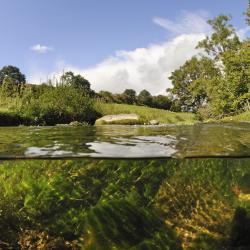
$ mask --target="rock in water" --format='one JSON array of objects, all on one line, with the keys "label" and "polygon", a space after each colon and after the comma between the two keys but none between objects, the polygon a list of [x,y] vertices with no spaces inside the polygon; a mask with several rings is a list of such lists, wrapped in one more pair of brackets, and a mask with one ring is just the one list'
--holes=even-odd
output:
[{"label": "rock in water", "polygon": [[149,123],[151,125],[159,125],[159,121],[155,120],[150,120]]},{"label": "rock in water", "polygon": [[127,125],[140,124],[140,120],[138,115],[136,114],[119,114],[115,115],[108,115],[104,116],[99,119],[96,120],[95,125],[115,124]]}]

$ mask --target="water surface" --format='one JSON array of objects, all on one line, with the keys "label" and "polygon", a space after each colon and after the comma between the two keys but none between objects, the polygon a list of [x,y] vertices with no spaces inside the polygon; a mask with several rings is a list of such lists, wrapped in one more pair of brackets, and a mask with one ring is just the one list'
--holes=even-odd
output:
[{"label": "water surface", "polygon": [[173,158],[212,157],[250,157],[250,124],[246,123],[239,123],[235,124],[225,123],[211,123],[207,124],[183,125],[153,126],[118,126],[72,127],[0,127],[0,159],[23,158],[67,158],[71,157],[90,158]]}]

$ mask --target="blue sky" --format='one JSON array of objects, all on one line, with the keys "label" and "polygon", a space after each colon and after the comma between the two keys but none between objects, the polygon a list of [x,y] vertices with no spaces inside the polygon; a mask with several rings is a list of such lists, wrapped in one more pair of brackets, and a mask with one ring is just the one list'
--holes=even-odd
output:
[{"label": "blue sky", "polygon": [[58,74],[64,69],[70,69],[82,74],[91,81],[93,87],[98,90],[103,89],[120,92],[127,87],[132,87],[139,91],[145,87],[156,93],[161,92],[168,86],[167,77],[171,71],[194,53],[195,42],[210,31],[204,22],[208,18],[213,17],[221,13],[231,14],[233,18],[233,23],[239,30],[246,27],[242,13],[247,5],[247,0],[220,0],[216,1],[200,0],[177,0],[173,1],[161,0],[57,0],[0,0],[1,5],[0,20],[1,39],[0,44],[0,67],[9,64],[18,66],[31,82],[39,82]]}]

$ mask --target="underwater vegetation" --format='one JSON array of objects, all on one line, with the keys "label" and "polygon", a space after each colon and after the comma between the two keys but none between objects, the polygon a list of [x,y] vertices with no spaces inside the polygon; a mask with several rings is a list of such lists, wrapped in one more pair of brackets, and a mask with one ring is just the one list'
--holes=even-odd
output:
[{"label": "underwater vegetation", "polygon": [[250,161],[244,160],[209,159],[186,160],[92,160],[35,160],[5,161],[0,164],[0,249],[178,249],[250,249],[250,216],[249,212],[250,204]]}]

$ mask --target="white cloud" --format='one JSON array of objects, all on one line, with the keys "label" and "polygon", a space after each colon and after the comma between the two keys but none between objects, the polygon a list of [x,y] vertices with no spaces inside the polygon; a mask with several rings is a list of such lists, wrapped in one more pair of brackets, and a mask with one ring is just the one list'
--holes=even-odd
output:
[{"label": "white cloud", "polygon": [[99,91],[99,90],[103,89],[114,92],[121,92],[128,88],[134,88],[137,92],[147,88],[152,94],[165,93],[166,88],[171,87],[171,84],[168,78],[172,72],[181,65],[189,58],[196,54],[195,46],[204,36],[200,34],[195,35],[182,35],[177,37],[173,40],[162,44],[154,45],[145,48],[141,48],[131,51],[123,51],[117,52],[115,56],[104,61],[95,67],[87,70],[75,70],[79,73],[81,73],[86,76],[86,78],[90,80],[94,89]]},{"label": "white cloud", "polygon": [[160,44],[155,44],[144,48],[140,48],[130,51],[119,51],[113,56],[105,60],[99,64],[89,69],[83,69],[60,62],[59,66],[60,70],[56,71],[49,76],[52,78],[58,77],[63,71],[67,71],[69,70],[82,75],[91,82],[92,88],[97,91],[106,90],[118,93],[123,91],[128,88],[133,88],[138,92],[143,89],[147,89],[153,94],[166,93],[167,88],[171,87],[171,83],[168,79],[172,71],[173,71],[183,64],[187,60],[199,52],[195,48],[198,42],[206,36],[203,34],[185,34],[177,37],[170,41]]},{"label": "white cloud", "polygon": [[242,40],[246,39],[248,34],[249,34],[250,30],[250,27],[247,26],[247,27],[239,29],[238,31],[237,29],[237,34],[240,38]]},{"label": "white cloud", "polygon": [[160,44],[153,44],[146,47],[128,51],[123,50],[115,52],[115,54],[98,64],[88,69],[82,69],[73,65],[61,62],[56,65],[57,69],[50,77],[53,78],[60,75],[64,69],[66,71],[70,70],[78,74],[81,74],[90,81],[93,89],[97,91],[106,90],[117,93],[122,92],[128,88],[133,88],[138,92],[143,89],[147,89],[153,94],[166,93],[166,89],[171,87],[171,83],[168,79],[172,72],[179,67],[188,59],[199,52],[195,48],[198,42],[199,41],[204,38],[207,33],[208,27],[205,19],[203,19],[204,14],[201,15],[196,13],[182,12],[182,18],[177,23],[166,19],[154,18],[153,21],[168,30],[175,33],[175,37]]},{"label": "white cloud", "polygon": [[43,54],[53,50],[53,48],[45,45],[37,44],[33,46],[30,48],[30,49],[35,52]]},{"label": "white cloud", "polygon": [[182,11],[181,14],[176,21],[173,21],[168,19],[164,19],[160,17],[155,17],[153,18],[153,22],[163,28],[175,34],[180,34],[201,33],[206,33],[209,29],[209,27],[206,20],[208,19],[208,13],[201,11],[195,13],[186,11]]}]

